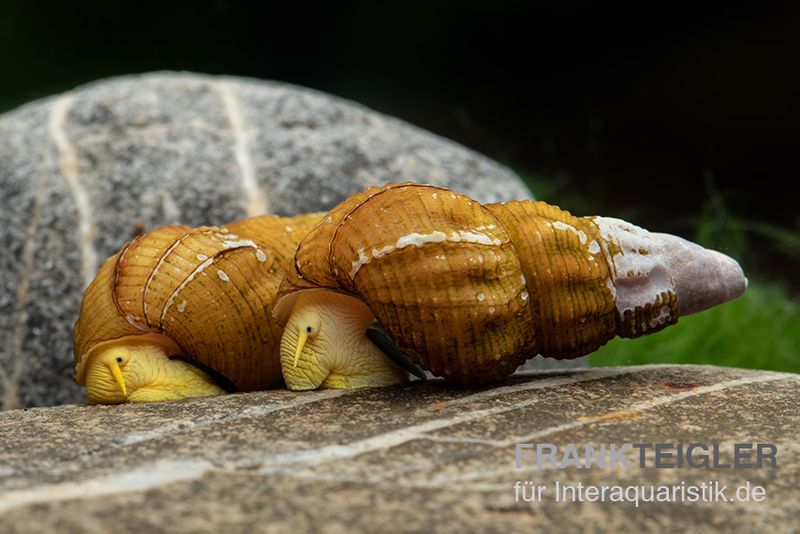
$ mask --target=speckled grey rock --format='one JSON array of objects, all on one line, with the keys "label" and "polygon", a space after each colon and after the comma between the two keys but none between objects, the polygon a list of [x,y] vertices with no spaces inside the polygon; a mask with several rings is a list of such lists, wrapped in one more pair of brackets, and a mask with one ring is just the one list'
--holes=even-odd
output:
[{"label": "speckled grey rock", "polygon": [[[494,388],[451,388],[439,381],[379,389],[296,393],[277,391],[146,405],[53,407],[0,412],[0,532],[307,532],[312,531],[513,532],[789,532],[796,528],[800,510],[800,375],[704,366],[649,366],[550,372],[512,377]],[[775,444],[777,465],[758,468],[654,468],[651,450],[644,470],[636,464],[637,451],[624,455],[632,464],[631,468],[537,468],[528,461],[521,469],[515,468],[515,443],[555,444],[694,443],[721,444],[721,462],[730,463],[733,443]],[[639,507],[623,502],[554,502],[554,481],[576,485],[694,485],[713,480],[727,487],[728,497],[746,482],[766,488],[764,502],[641,502]],[[531,480],[550,487],[540,503],[515,500],[514,482]]]},{"label": "speckled grey rock", "polygon": [[59,96],[32,103],[0,117],[0,258],[0,400],[5,407],[55,404],[80,400],[83,395],[71,381],[71,334],[83,289],[101,261],[140,231],[169,223],[220,224],[264,211],[285,214],[328,209],[355,191],[389,181],[417,181],[445,185],[485,202],[530,197],[530,193],[513,172],[463,147],[353,103],[310,90],[279,83],[181,73],[158,73],[100,81]]}]

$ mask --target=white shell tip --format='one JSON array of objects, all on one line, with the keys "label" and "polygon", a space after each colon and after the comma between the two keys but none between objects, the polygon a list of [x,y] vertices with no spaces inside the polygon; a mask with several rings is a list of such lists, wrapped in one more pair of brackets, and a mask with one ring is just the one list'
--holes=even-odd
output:
[{"label": "white shell tip", "polygon": [[708,249],[678,237],[667,234],[653,234],[660,242],[676,292],[680,316],[695,313],[737,298],[747,289],[748,281],[741,267],[736,260],[720,252]]}]

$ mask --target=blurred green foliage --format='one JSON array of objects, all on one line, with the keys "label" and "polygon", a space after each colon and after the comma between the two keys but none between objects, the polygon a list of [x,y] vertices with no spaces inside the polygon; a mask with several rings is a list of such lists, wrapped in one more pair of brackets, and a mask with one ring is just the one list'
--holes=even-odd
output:
[{"label": "blurred green foliage", "polygon": [[697,314],[680,318],[677,324],[653,335],[635,339],[615,339],[590,356],[590,365],[598,366],[663,363],[683,363],[706,364],[800,372],[800,305],[788,298],[784,290],[778,286],[752,281],[747,291],[739,299]]},{"label": "blurred green foliage", "polygon": [[[743,296],[731,302],[694,315],[681,318],[678,324],[655,334],[635,339],[615,339],[590,356],[590,366],[602,366],[665,363],[693,363],[800,372],[800,299],[786,288],[797,283],[797,274],[791,266],[800,260],[800,221],[795,228],[783,228],[763,222],[737,217],[730,208],[728,198],[714,187],[713,178],[709,173],[705,178],[708,196],[702,211],[697,217],[687,221],[672,221],[673,226],[690,230],[683,235],[707,247],[722,251],[741,262],[750,280],[749,287]],[[606,214],[602,197],[571,190],[569,176],[552,178],[530,177],[526,180],[539,199],[565,207],[578,214]],[[616,207],[617,214],[626,212],[641,215],[636,206],[627,208]],[[780,259],[785,259],[786,268],[782,268]],[[647,224],[634,218],[636,223]]]}]

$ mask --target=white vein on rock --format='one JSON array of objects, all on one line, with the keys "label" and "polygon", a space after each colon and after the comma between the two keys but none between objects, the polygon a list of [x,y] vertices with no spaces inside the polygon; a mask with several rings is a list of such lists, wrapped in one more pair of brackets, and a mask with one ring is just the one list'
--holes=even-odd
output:
[{"label": "white vein on rock", "polygon": [[693,389],[679,393],[653,398],[610,412],[565,423],[544,429],[522,436],[516,436],[503,440],[487,440],[471,438],[436,438],[437,441],[462,442],[477,443],[497,447],[508,447],[520,443],[530,443],[560,432],[572,430],[592,424],[602,422],[613,422],[615,415],[631,412],[644,411],[684,400],[693,397],[721,391],[732,387],[794,378],[790,375],[777,373],[739,378]]},{"label": "white vein on rock", "polygon": [[[532,399],[507,405],[473,411],[445,419],[435,419],[343,445],[331,445],[309,450],[271,455],[228,466],[219,466],[205,460],[163,460],[130,470],[79,481],[50,484],[0,493],[0,513],[22,506],[70,500],[78,500],[157,489],[173,483],[197,480],[209,472],[257,466],[263,466],[256,472],[266,475],[283,475],[322,478],[306,469],[333,461],[353,458],[365,453],[387,449],[419,438],[428,439],[428,432],[538,404],[542,399]],[[721,391],[732,387],[798,378],[786,373],[771,373],[764,375],[739,378],[683,392],[642,401],[621,410],[551,427],[528,435],[507,440],[485,440],[480,443],[495,447],[503,447],[519,442],[528,442],[560,432],[612,419],[613,413],[627,411],[644,411],[697,396]],[[582,373],[574,378],[560,377],[538,381],[539,389],[587,381],[617,374],[625,374],[626,369],[598,370]],[[364,483],[379,483],[391,478],[391,472],[379,477],[360,477],[354,481]],[[160,436],[153,431],[127,437],[131,443]],[[262,414],[308,403],[300,401],[291,405],[261,407]],[[458,399],[486,400],[488,391]],[[312,402],[346,393],[337,391],[308,400]],[[505,392],[524,391],[523,384],[502,388]],[[187,429],[175,427],[164,429],[162,435]],[[635,372],[659,366],[638,366],[627,371]],[[208,422],[199,421],[196,425],[209,424],[222,419],[209,418]],[[259,414],[242,412],[232,418]],[[487,485],[483,490],[490,491],[495,489],[493,485]]]},{"label": "white vein on rock", "polygon": [[133,434],[129,434],[115,440],[116,445],[130,445],[150,440],[156,439],[222,422],[227,422],[248,417],[257,417],[284,410],[339,397],[358,390],[323,390],[316,392],[302,394],[286,402],[252,406],[238,412],[223,414],[217,414],[207,417],[189,420],[182,420],[166,425],[162,425],[155,429]]},{"label": "white vein on rock", "polygon": [[[536,398],[512,404],[477,410],[441,419],[435,419],[368,438],[341,445],[330,445],[314,449],[282,453],[265,459],[263,463],[264,467],[259,471],[263,474],[290,474],[297,466],[309,467],[327,463],[332,461],[352,458],[367,453],[390,448],[424,437],[427,433],[456,425],[508,412],[540,403],[541,399]],[[546,388],[572,384],[598,379],[613,373],[626,374],[626,370],[601,371],[597,370],[581,374],[575,377],[558,377],[532,382],[528,388],[526,383],[510,387],[521,391]],[[482,392],[459,399],[463,403],[472,400],[481,400],[486,398],[488,392]]]},{"label": "white vein on rock", "polygon": [[[600,368],[580,371],[578,377],[572,376],[565,376],[565,370],[537,371],[531,372],[523,371],[513,376],[528,376],[537,377],[546,376],[550,374],[559,375],[549,379],[542,379],[513,385],[496,387],[477,393],[456,399],[445,403],[449,407],[483,400],[509,394],[575,383],[584,381],[621,375],[626,375],[645,370],[645,367],[631,367],[608,369]],[[576,375],[574,369],[567,375]],[[576,381],[576,377],[581,379]]]},{"label": "white vein on rock", "polygon": [[80,179],[77,152],[75,145],[71,142],[66,132],[66,123],[68,112],[73,102],[74,97],[70,94],[65,94],[56,99],[52,106],[49,125],[49,131],[59,153],[59,170],[67,185],[74,200],[78,216],[79,244],[81,255],[84,286],[88,286],[94,277],[98,266],[98,256],[94,244],[94,238],[96,231],[92,207],[86,190],[83,186]]},{"label": "white vein on rock", "polygon": [[241,184],[244,200],[244,206],[247,217],[265,214],[270,210],[268,199],[259,187],[254,169],[249,147],[250,129],[242,116],[239,98],[235,88],[229,82],[219,81],[214,85],[222,99],[226,116],[232,131],[234,139],[234,156],[240,171]]},{"label": "white vein on rock", "polygon": [[[511,447],[517,443],[527,443],[536,442],[553,434],[568,431],[599,422],[613,422],[616,413],[644,411],[696,396],[712,393],[738,386],[789,379],[798,379],[795,376],[783,373],[774,373],[765,376],[745,377],[718,383],[675,394],[658,397],[637,403],[625,408],[587,418],[558,425],[520,437],[515,437],[504,440],[491,440],[478,438],[444,437],[420,435],[419,438],[435,442],[462,444],[475,444],[497,448]],[[454,483],[464,482],[475,479],[483,480],[494,473],[484,472],[471,477],[444,477],[444,479],[423,484],[415,482],[409,485],[416,487],[440,488],[449,487]],[[402,472],[394,471],[385,472],[379,477],[362,477],[362,481],[372,483],[384,482],[404,473],[419,470],[408,466]],[[292,472],[287,470],[283,474],[313,478],[320,474],[315,471],[298,471]],[[631,369],[641,371],[661,366],[643,365]],[[535,403],[526,401],[513,406],[512,410]],[[313,464],[303,465],[300,469],[308,469],[325,462],[314,462]],[[514,392],[515,386],[502,387],[508,392]],[[624,373],[611,373],[607,376]],[[476,395],[478,396],[491,391],[487,391]],[[461,400],[476,396],[468,396]],[[450,405],[454,404],[451,400]]]},{"label": "white vein on rock", "polygon": [[72,500],[83,500],[126,493],[141,492],[161,487],[172,483],[196,480],[215,467],[212,463],[204,460],[167,460],[144,465],[131,470],[80,481],[47,484],[25,489],[13,490],[0,494],[0,513],[23,506]]}]

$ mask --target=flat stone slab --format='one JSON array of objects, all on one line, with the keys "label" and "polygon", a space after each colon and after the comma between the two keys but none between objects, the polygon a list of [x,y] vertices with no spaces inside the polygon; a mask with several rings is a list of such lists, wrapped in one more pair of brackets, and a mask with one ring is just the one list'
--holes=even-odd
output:
[{"label": "flat stone slab", "polygon": [[[605,530],[679,531],[700,526],[708,530],[784,531],[796,527],[800,511],[800,414],[798,410],[800,375],[707,366],[647,366],[526,373],[489,388],[453,388],[436,381],[379,389],[297,393],[277,391],[145,405],[103,406],[65,406],[0,412],[0,531],[193,532],[200,530],[241,531],[367,530],[372,531],[478,531],[543,528]],[[633,464],[628,468],[538,468],[528,461],[522,469],[515,466],[516,443],[551,443],[563,449],[566,444],[691,443],[720,444],[720,462],[731,462],[734,443],[776,445],[776,468],[655,468],[648,453],[645,469],[638,466],[638,450],[623,456]],[[726,487],[729,498],[743,484],[763,486],[766,497],[762,502],[598,502],[555,502],[554,482],[564,485],[696,485],[713,480]],[[531,481],[547,486],[540,503],[515,500],[515,482]]]}]

